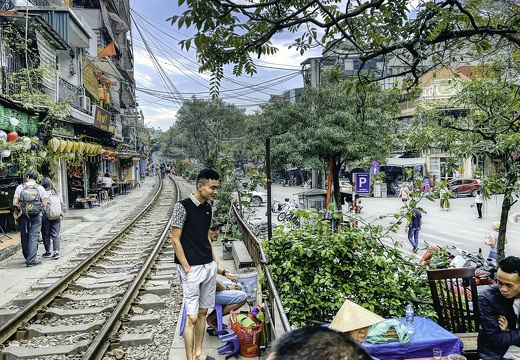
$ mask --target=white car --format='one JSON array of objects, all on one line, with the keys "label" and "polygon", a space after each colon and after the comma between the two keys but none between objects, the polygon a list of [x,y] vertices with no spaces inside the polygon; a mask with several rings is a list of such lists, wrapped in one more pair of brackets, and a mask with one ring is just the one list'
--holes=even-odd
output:
[{"label": "white car", "polygon": [[[241,191],[241,199],[242,201],[246,201],[249,199],[251,205],[254,206],[261,206],[262,204],[267,203],[267,194],[263,192],[256,191],[256,190],[251,191],[247,191],[243,190],[245,191]],[[236,192],[235,191],[234,196],[236,196]]]},{"label": "white car", "polygon": [[341,180],[339,182],[340,192],[347,193],[352,193],[352,185],[349,181]]}]

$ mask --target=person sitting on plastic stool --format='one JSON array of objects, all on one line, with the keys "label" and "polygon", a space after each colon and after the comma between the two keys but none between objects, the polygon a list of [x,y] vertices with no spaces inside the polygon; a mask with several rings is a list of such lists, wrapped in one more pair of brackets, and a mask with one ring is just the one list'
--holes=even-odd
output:
[{"label": "person sitting on plastic stool", "polygon": [[[237,282],[236,275],[218,266],[217,273],[226,277],[229,281],[216,281],[216,285],[215,304],[222,304],[222,316],[224,316],[235,310],[239,309],[246,303],[247,295],[243,290],[242,285]],[[220,228],[223,224],[213,219],[208,234],[209,239],[213,242],[218,240]],[[217,330],[216,310],[213,310],[207,317],[207,323],[209,326],[207,330],[210,335],[217,335],[213,332]]]}]

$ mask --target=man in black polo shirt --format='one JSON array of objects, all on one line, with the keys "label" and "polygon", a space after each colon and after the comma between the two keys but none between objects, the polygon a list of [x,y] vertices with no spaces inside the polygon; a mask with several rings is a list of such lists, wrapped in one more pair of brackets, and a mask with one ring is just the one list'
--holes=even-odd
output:
[{"label": "man in black polo shirt", "polygon": [[215,201],[219,185],[219,174],[213,169],[204,169],[198,173],[196,185],[196,192],[188,198],[182,200],[175,205],[172,216],[171,225],[172,241],[175,253],[175,261],[178,265],[187,315],[187,319],[184,331],[185,347],[187,360],[198,360],[211,359],[211,356],[202,356],[202,345],[208,308],[213,308],[215,301],[215,285],[217,270],[216,258],[208,236],[208,232],[212,218],[212,206],[208,201]]}]

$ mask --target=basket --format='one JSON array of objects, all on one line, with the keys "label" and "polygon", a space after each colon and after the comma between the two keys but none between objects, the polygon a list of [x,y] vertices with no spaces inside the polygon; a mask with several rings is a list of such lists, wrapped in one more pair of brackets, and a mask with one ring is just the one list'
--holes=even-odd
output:
[{"label": "basket", "polygon": [[[238,338],[240,345],[239,353],[241,356],[251,358],[259,356],[260,352],[260,345],[263,323],[261,322],[257,326],[246,327],[239,324],[236,319],[240,312],[230,311],[230,324],[231,328],[236,334]],[[258,323],[259,321],[250,313],[247,315],[253,320]]]}]

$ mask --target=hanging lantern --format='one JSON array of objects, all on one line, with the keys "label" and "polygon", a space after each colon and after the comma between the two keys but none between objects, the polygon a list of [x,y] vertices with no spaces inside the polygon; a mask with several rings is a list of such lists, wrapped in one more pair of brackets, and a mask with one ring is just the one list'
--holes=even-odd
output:
[{"label": "hanging lantern", "polygon": [[104,151],[104,150],[101,145],[98,145],[98,149],[97,154],[101,155]]},{"label": "hanging lantern", "polygon": [[73,144],[72,151],[75,152],[78,150],[79,146],[79,142],[74,141]]},{"label": "hanging lantern", "polygon": [[70,153],[73,147],[73,142],[70,140],[68,140],[66,141],[67,145],[66,143],[66,149],[65,147],[66,152]]},{"label": "hanging lantern", "polygon": [[31,148],[31,139],[28,137],[23,137],[22,142],[23,140],[23,149],[27,151],[28,150]]},{"label": "hanging lantern", "polygon": [[80,153],[84,153],[85,151],[86,145],[87,144],[81,141],[79,143],[79,147],[78,149]]},{"label": "hanging lantern", "polygon": [[66,144],[66,140],[62,139],[59,140],[60,144],[58,150],[59,152],[63,152],[66,147],[67,143]]},{"label": "hanging lantern", "polygon": [[2,140],[7,141],[7,133],[5,131],[1,130],[0,131],[0,139],[4,139]]},{"label": "hanging lantern", "polygon": [[7,149],[1,151],[1,155],[3,158],[8,157],[11,155],[11,150]]},{"label": "hanging lantern", "polygon": [[7,141],[12,142],[16,142],[18,139],[18,133],[15,131],[10,131],[7,135]]},{"label": "hanging lantern", "polygon": [[47,144],[52,151],[55,152],[58,150],[60,143],[59,139],[55,138],[51,138],[48,142]]}]

